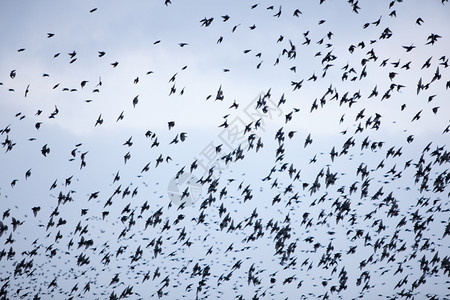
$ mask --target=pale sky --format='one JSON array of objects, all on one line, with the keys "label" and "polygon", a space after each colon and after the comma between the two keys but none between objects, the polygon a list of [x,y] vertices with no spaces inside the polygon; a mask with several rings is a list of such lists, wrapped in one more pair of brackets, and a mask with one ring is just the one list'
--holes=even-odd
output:
[{"label": "pale sky", "polygon": [[[0,93],[0,205],[2,232],[0,239],[5,256],[0,259],[0,284],[8,298],[104,299],[132,287],[130,299],[158,298],[182,299],[251,299],[256,295],[262,299],[377,298],[404,297],[408,292],[418,298],[449,298],[448,259],[450,234],[443,236],[449,221],[448,155],[450,78],[448,64],[450,44],[449,4],[438,1],[357,1],[357,14],[349,1],[198,1],[110,1],[81,2],[45,0],[41,1],[7,1],[0,10]],[[281,252],[276,253],[277,240],[284,226],[291,227]],[[161,209],[161,222],[145,229],[146,221]],[[152,239],[162,240],[161,252],[155,258]],[[183,208],[178,208],[182,191],[190,193]],[[426,259],[431,270],[421,271],[421,257]],[[200,184],[213,166],[211,182]],[[58,195],[70,196],[72,200],[58,204]],[[206,275],[192,275],[196,263]],[[77,247],[82,240],[93,240],[93,245]],[[89,257],[89,264],[77,265],[81,257]],[[327,187],[326,173],[336,175]],[[264,235],[254,240],[259,224]],[[276,132],[283,132],[284,140],[279,144]],[[254,136],[254,147],[249,149],[248,138]],[[205,207],[201,204],[212,197],[216,200]],[[265,99],[267,112],[257,105]],[[29,268],[21,267],[21,261],[33,263]],[[248,283],[249,274],[261,282]],[[344,277],[345,289],[336,291]],[[79,223],[87,232],[75,232]],[[325,266],[325,257],[337,259]],[[423,273],[427,282],[417,285]],[[184,229],[185,240],[176,241]],[[110,253],[110,264],[101,260]],[[13,230],[13,218],[21,223]],[[117,273],[119,281],[109,284]],[[336,222],[340,210],[344,218]],[[230,222],[222,222],[229,212]],[[315,180],[321,185],[314,192]],[[421,172],[427,175],[414,181]],[[31,209],[39,207],[36,217]],[[277,221],[279,229],[270,230]],[[425,223],[422,233],[416,229]],[[388,213],[398,208],[398,215]]]}]

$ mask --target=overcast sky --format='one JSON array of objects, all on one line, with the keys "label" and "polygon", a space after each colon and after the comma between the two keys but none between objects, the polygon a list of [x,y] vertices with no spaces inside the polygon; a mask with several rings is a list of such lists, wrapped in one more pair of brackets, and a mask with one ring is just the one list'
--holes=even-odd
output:
[{"label": "overcast sky", "polygon": [[[449,297],[448,264],[446,274],[442,262],[449,256],[449,235],[443,236],[449,221],[448,156],[450,78],[448,64],[450,44],[449,4],[438,1],[358,1],[356,10],[350,1],[178,1],[94,1],[84,2],[43,0],[39,1],[6,1],[0,8],[0,142],[0,211],[3,231],[0,240],[6,255],[0,259],[0,283],[9,298],[22,297],[103,299],[133,287],[130,299],[156,298],[160,289],[165,299],[261,297],[265,299],[368,298],[399,297],[409,292],[420,300],[434,295],[442,299]],[[292,228],[283,250],[294,244],[296,249],[281,263],[283,254],[276,253],[277,231],[266,224],[275,223]],[[338,205],[348,200],[351,207],[337,223]],[[145,227],[146,221],[161,208],[161,223]],[[346,289],[334,293],[332,287],[339,287],[343,268],[347,273]],[[162,252],[156,256],[150,241],[162,237]],[[249,240],[259,221],[265,234],[254,241]],[[430,263],[435,255],[440,259],[426,271],[421,270],[422,256]],[[221,231],[220,226],[228,212],[236,229],[230,231],[231,221]],[[326,256],[337,258],[337,263],[325,267],[321,261]],[[196,263],[203,272],[209,268],[210,275],[192,275]],[[179,208],[182,191],[190,192],[183,209]],[[336,180],[327,186],[324,173],[336,175]],[[81,238],[94,241],[92,246],[78,246]],[[387,214],[395,201],[399,214],[394,216]],[[144,250],[140,260],[131,261],[138,248]],[[58,204],[58,195],[70,196],[71,201]],[[89,264],[77,265],[80,256],[89,257]],[[201,206],[208,197],[217,199],[206,208]],[[19,267],[22,260],[34,262],[30,268]],[[427,220],[426,228],[418,234],[416,226]],[[249,273],[262,282],[248,284]],[[111,256],[108,266],[101,261],[109,252]],[[414,287],[424,273],[427,282]],[[366,178],[359,173],[365,166],[369,172]],[[284,141],[276,140],[277,132],[283,132]],[[75,232],[78,223],[88,232]],[[423,168],[428,176],[416,180]],[[184,229],[187,238],[176,241]],[[210,182],[201,184],[211,170]],[[253,149],[247,140],[254,134]],[[21,223],[14,230],[13,217]],[[120,281],[109,284],[117,273]],[[407,282],[394,289],[407,275]],[[152,279],[158,267],[161,275]],[[320,188],[312,189],[317,178]],[[151,279],[142,282],[148,271]],[[206,285],[197,289],[202,278]],[[174,222],[181,213],[185,219]],[[404,217],[408,223],[397,226]],[[367,183],[368,194],[361,193]],[[242,267],[232,269],[239,260]],[[229,281],[222,279],[232,271]],[[226,155],[233,160],[225,165]],[[145,202],[150,208],[140,211]],[[203,213],[206,221],[197,222]],[[36,217],[31,209],[39,207]],[[382,245],[374,252],[376,241]],[[216,179],[216,191],[210,188]],[[443,180],[442,190],[435,188]],[[219,215],[221,205],[227,211]],[[364,234],[356,239],[358,229]],[[383,250],[391,254],[382,258]],[[125,246],[123,254],[115,254]]]}]

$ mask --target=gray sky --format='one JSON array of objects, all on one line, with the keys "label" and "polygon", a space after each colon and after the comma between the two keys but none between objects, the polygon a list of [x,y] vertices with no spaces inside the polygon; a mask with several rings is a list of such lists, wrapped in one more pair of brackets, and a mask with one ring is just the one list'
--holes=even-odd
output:
[{"label": "gray sky", "polygon": [[[264,299],[369,298],[399,297],[409,292],[418,299],[450,297],[448,275],[442,261],[448,260],[449,235],[442,237],[448,224],[449,197],[448,178],[440,191],[434,189],[440,178],[448,177],[448,130],[450,114],[448,56],[450,27],[448,4],[437,1],[394,1],[358,1],[358,14],[347,1],[274,1],[268,2],[228,1],[165,1],[96,1],[92,2],[47,1],[6,1],[0,10],[0,139],[4,146],[0,155],[0,208],[6,228],[0,239],[6,254],[12,248],[16,255],[0,259],[0,283],[10,298],[20,297],[104,299],[114,293],[119,297],[127,287],[133,287],[131,299],[156,298],[160,288],[165,299],[236,298],[252,299],[256,294]],[[277,222],[279,227],[291,226],[282,253],[276,254],[277,232],[266,225]],[[212,180],[217,179],[217,191],[209,192],[210,183],[198,184],[214,165]],[[208,271],[202,289],[197,291],[202,275],[192,275],[195,264]],[[194,203],[178,209],[178,199],[185,189]],[[161,208],[161,223],[144,229],[147,220]],[[338,206],[348,200],[351,207],[337,223]],[[162,252],[155,257],[151,240],[162,237]],[[283,156],[276,155],[280,145],[275,137],[280,128],[285,137],[282,146]],[[265,235],[248,242],[259,221]],[[328,186],[321,172],[335,174],[337,180]],[[228,213],[236,229],[230,231],[231,221],[220,231],[220,224]],[[259,284],[247,283],[253,265]],[[76,248],[81,238],[94,241],[92,246]],[[323,257],[336,257],[336,264],[324,267]],[[343,276],[347,271],[346,289],[336,293]],[[174,178],[181,169],[189,179],[183,183]],[[89,264],[77,266],[79,255],[89,257]],[[259,99],[266,99],[267,113],[256,106]],[[58,204],[59,195],[70,195],[72,201]],[[422,256],[429,262],[430,270],[421,270]],[[425,43],[432,33],[439,36],[433,45]],[[22,260],[34,262],[31,268],[19,268]],[[217,199],[204,209],[202,204],[209,196]],[[131,262],[138,248],[143,250],[141,259]],[[398,206],[398,215],[388,215],[393,203]],[[254,134],[254,148],[248,149],[248,136]],[[363,178],[357,170],[366,167],[369,174]],[[13,230],[12,218],[24,222]],[[111,261],[107,266],[101,261],[109,252]],[[200,26],[203,19],[213,18],[209,26]],[[184,240],[176,241],[183,228],[187,234]],[[379,38],[387,29],[393,34],[390,38]],[[425,168],[426,179],[414,177]],[[427,282],[415,287],[423,273]],[[234,160],[225,166],[223,158],[228,155]],[[51,150],[45,157],[41,152],[44,145]],[[78,222],[87,232],[75,232]],[[317,177],[321,188],[311,190]],[[291,254],[285,254],[289,245],[296,245]],[[332,162],[330,155],[333,149],[339,154]],[[296,57],[287,56],[294,44]],[[424,231],[414,230],[426,220]],[[120,281],[109,285],[116,273]],[[203,223],[197,222],[200,214],[206,215]],[[240,149],[245,158],[236,161]],[[394,287],[407,276],[405,285]],[[264,146],[256,152],[258,139]],[[88,200],[91,194],[99,192],[97,198]],[[161,275],[152,280],[157,267]],[[48,288],[56,277],[57,287]],[[32,207],[41,207],[34,217]],[[407,224],[396,228],[404,217]],[[309,135],[313,143],[304,147]],[[173,223],[181,213],[185,219]],[[190,173],[193,161],[199,166]],[[219,216],[221,204],[227,211]],[[440,262],[430,263],[436,254]],[[151,279],[142,282],[148,271]],[[150,208],[140,212],[145,202]],[[166,275],[171,280],[163,288]],[[82,291],[89,281],[90,291]],[[367,196],[361,193],[367,183]],[[242,267],[232,269],[238,260]],[[226,121],[229,128],[218,127]],[[247,124],[252,131],[243,133]],[[421,191],[423,181],[429,187]],[[276,196],[281,202],[271,204]],[[70,292],[76,283],[79,290]],[[156,167],[158,157],[164,161]],[[123,254],[115,255],[124,246]]]}]

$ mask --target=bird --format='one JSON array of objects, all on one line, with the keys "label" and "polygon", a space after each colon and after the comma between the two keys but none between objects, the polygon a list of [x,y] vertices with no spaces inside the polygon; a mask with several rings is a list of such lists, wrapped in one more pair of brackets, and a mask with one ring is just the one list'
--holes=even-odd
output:
[{"label": "bird", "polygon": [[31,175],[31,169],[28,169],[25,174],[25,179],[27,180]]},{"label": "bird", "polygon": [[39,207],[41,206],[35,206],[37,207],[33,207],[32,210],[34,217],[36,217],[38,212],[39,212],[41,208]]},{"label": "bird", "polygon": [[138,103],[138,97],[140,95],[135,96],[132,103],[133,103],[133,107],[137,107],[136,106]]},{"label": "bird", "polygon": [[96,127],[98,125],[102,125],[103,123],[102,114],[100,114],[97,119],[94,127]]},{"label": "bird", "polygon": [[50,152],[50,148],[47,147],[47,144],[46,144],[42,147],[41,152],[44,157],[46,157]]},{"label": "bird", "polygon": [[302,13],[299,9],[295,9],[294,13],[293,14],[294,16],[299,17],[300,13],[301,15]]},{"label": "bird", "polygon": [[304,146],[306,149],[306,145],[307,146],[312,143],[313,140],[311,138],[311,134],[308,134],[308,135],[305,141]]},{"label": "bird", "polygon": [[402,46],[405,50],[406,48],[406,52],[410,52],[411,51],[415,48],[417,48],[413,45],[409,45],[411,46]]},{"label": "bird", "polygon": [[24,95],[26,98],[29,92],[29,89],[30,85],[28,84],[25,91],[25,95]]},{"label": "bird", "polygon": [[124,119],[124,111],[122,111],[116,121],[117,122]]}]

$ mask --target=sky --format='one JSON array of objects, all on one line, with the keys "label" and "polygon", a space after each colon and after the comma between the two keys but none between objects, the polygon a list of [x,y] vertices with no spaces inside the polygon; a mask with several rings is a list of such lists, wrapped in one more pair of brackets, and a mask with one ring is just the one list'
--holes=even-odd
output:
[{"label": "sky", "polygon": [[[0,245],[0,292],[10,298],[103,299],[110,297],[184,299],[253,299],[336,299],[415,297],[449,299],[449,224],[448,152],[449,116],[449,4],[445,1],[370,1],[168,1],[79,1],[5,1],[0,12],[0,139],[2,143],[0,158]],[[162,240],[161,253],[155,254],[155,240]],[[161,212],[161,223],[149,224]],[[76,264],[86,256],[90,263]]]}]

